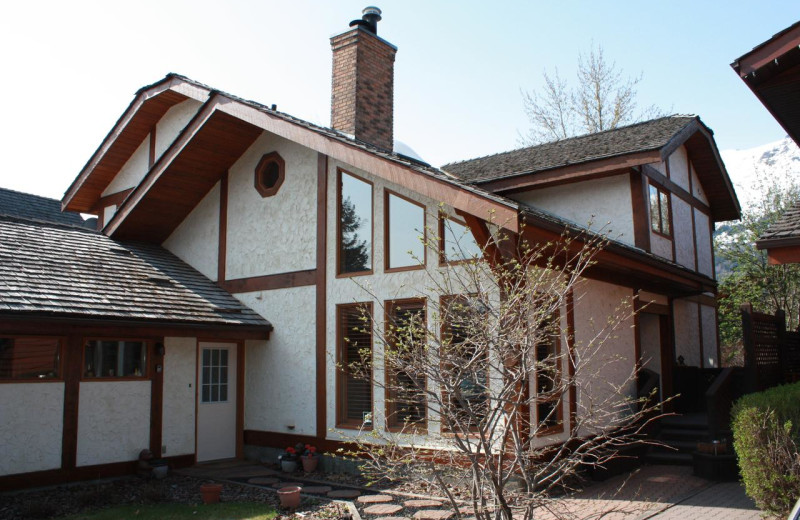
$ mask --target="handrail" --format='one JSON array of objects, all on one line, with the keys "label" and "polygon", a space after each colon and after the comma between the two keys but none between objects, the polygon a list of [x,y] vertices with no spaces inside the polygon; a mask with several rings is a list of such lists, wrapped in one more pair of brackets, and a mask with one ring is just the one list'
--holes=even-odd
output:
[{"label": "handrail", "polygon": [[727,430],[730,424],[730,412],[733,401],[732,384],[734,371],[734,367],[726,367],[721,371],[705,394],[707,409],[709,430],[712,439],[717,439],[720,433],[723,429]]}]

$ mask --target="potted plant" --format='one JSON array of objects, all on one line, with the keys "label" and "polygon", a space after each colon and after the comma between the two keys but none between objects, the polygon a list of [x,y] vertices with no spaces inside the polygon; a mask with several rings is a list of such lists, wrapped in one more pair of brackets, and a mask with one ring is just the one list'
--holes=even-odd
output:
[{"label": "potted plant", "polygon": [[287,447],[284,453],[279,456],[280,465],[283,472],[291,473],[297,470],[298,455],[296,449],[292,447]]},{"label": "potted plant", "polygon": [[200,485],[200,490],[202,495],[203,503],[206,504],[214,504],[220,502],[220,496],[222,488],[222,485],[217,483],[208,483]]},{"label": "potted plant", "polygon": [[292,509],[297,508],[300,503],[300,492],[301,488],[297,486],[291,486],[289,487],[280,488],[277,492],[279,496],[282,507]]},{"label": "potted plant", "polygon": [[315,446],[309,444],[305,444],[305,450],[301,456],[301,460],[304,472],[312,472],[316,470],[319,462],[319,454],[315,451],[317,450]]}]

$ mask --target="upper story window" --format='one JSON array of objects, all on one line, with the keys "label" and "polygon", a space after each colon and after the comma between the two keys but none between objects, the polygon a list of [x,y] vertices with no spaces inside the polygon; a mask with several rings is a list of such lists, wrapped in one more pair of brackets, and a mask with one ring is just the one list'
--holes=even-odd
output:
[{"label": "upper story window", "polygon": [[465,224],[447,216],[441,214],[439,223],[440,231],[440,263],[444,264],[476,259],[481,256],[482,252],[480,247],[475,240],[470,230]]},{"label": "upper story window", "polygon": [[424,206],[392,192],[386,190],[385,205],[386,234],[385,239],[386,244],[385,263],[386,271],[422,268],[425,262],[426,254],[426,248],[424,243],[425,229],[425,210]]},{"label": "upper story window", "polygon": [[337,426],[359,428],[372,426],[372,390],[371,379],[366,374],[371,371],[372,349],[372,324],[368,318],[371,314],[372,306],[368,303],[337,305],[337,378],[336,407]]},{"label": "upper story window", "polygon": [[338,249],[337,272],[342,275],[367,274],[372,272],[372,215],[373,211],[372,184],[366,181],[340,170],[339,175],[337,208],[338,230]]},{"label": "upper story window", "polygon": [[104,378],[142,378],[147,376],[147,343],[143,341],[115,340],[89,340],[84,347],[84,369],[83,373],[85,379]]},{"label": "upper story window", "polygon": [[0,337],[0,380],[35,380],[56,379],[60,377],[60,364],[61,343],[58,338],[40,337]]},{"label": "upper story window", "polygon": [[669,194],[662,189],[650,183],[649,190],[649,196],[651,229],[656,232],[665,236],[671,236]]},{"label": "upper story window", "polygon": [[268,197],[276,194],[284,181],[285,175],[285,163],[282,157],[276,151],[263,155],[255,169],[255,187],[262,197]]}]

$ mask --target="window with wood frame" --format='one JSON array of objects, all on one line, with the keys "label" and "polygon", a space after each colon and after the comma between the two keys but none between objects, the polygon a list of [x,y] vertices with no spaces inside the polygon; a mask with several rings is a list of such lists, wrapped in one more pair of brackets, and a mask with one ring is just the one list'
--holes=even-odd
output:
[{"label": "window with wood frame", "polygon": [[537,429],[537,435],[541,436],[563,432],[563,404],[561,391],[561,366],[560,343],[557,331],[558,316],[556,315],[544,325],[545,333],[536,346],[536,368],[534,372],[535,409]]},{"label": "window with wood frame", "polygon": [[425,428],[427,423],[427,402],[424,392],[426,385],[426,362],[416,362],[420,356],[427,355],[423,348],[427,340],[426,325],[426,299],[407,299],[386,302],[386,323],[387,351],[384,357],[387,361],[386,373],[387,381],[386,410],[387,428],[400,430]]},{"label": "window with wood frame", "polygon": [[426,256],[425,237],[425,209],[424,205],[417,203],[385,189],[385,271],[417,269],[423,268]]},{"label": "window with wood frame", "polygon": [[276,152],[272,152],[262,156],[255,169],[254,183],[256,189],[262,197],[267,197],[275,195],[280,188],[285,178],[285,162],[281,156]]},{"label": "window with wood frame", "polygon": [[372,390],[372,324],[369,318],[372,314],[372,303],[337,305],[337,426],[356,428],[371,428],[373,423]]},{"label": "window with wood frame", "polygon": [[61,342],[60,338],[44,337],[0,337],[0,380],[42,380],[57,379],[61,377]]},{"label": "window with wood frame", "polygon": [[339,169],[337,205],[338,230],[337,235],[337,274],[345,275],[367,274],[372,272],[372,240],[373,188],[372,184]]},{"label": "window with wood frame", "polygon": [[84,364],[83,375],[84,379],[109,378],[147,378],[147,342],[134,340],[114,340],[104,339],[102,340],[88,340],[84,345]]},{"label": "window with wood frame", "polygon": [[[488,352],[480,348],[471,337],[477,332],[474,328],[481,318],[475,314],[479,312],[466,296],[448,296],[442,298],[440,307],[442,320],[441,345],[444,372],[450,374],[455,382],[454,388],[443,390],[443,398],[448,405],[452,421],[456,424],[467,425],[469,430],[475,431],[487,415],[489,402]],[[452,426],[447,424],[448,419],[443,417],[442,430],[452,431]]]},{"label": "window with wood frame", "polygon": [[649,184],[649,195],[650,215],[651,229],[655,232],[668,237],[671,236],[670,213],[669,193],[654,184]]},{"label": "window with wood frame", "polygon": [[446,215],[442,214],[439,220],[439,231],[440,263],[443,264],[455,263],[479,258],[482,254],[481,248],[475,240],[470,230],[466,224]]}]

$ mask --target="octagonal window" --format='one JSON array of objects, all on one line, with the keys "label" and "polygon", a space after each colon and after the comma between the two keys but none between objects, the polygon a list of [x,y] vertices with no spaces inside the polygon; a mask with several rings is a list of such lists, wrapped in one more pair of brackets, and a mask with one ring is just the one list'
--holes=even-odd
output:
[{"label": "octagonal window", "polygon": [[255,169],[255,187],[262,197],[266,197],[274,195],[277,193],[285,178],[285,163],[282,157],[276,151],[263,155]]}]

